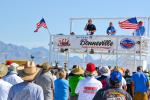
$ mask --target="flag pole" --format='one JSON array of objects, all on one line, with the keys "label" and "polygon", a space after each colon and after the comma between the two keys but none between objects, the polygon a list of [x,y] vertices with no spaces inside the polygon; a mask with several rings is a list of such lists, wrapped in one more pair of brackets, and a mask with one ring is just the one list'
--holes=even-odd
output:
[{"label": "flag pole", "polygon": [[49,54],[48,61],[51,65],[52,64],[51,53],[52,55],[51,51],[52,53],[52,36],[48,28],[44,19],[43,17],[40,21],[41,22],[39,22],[36,24],[37,26],[36,30],[33,32],[38,32],[39,28],[44,27],[46,29],[47,29],[49,36],[49,45],[48,43],[49,49]]},{"label": "flag pole", "polygon": [[47,30],[49,35],[49,45],[48,43],[49,47],[49,58],[48,56],[49,60],[48,58],[50,64],[52,64],[51,56],[52,54],[51,55],[52,49],[52,37],[50,32],[47,26]]}]

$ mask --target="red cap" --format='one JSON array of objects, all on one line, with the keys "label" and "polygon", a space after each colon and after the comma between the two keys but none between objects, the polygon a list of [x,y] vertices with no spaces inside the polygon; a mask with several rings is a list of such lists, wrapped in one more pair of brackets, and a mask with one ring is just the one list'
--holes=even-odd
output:
[{"label": "red cap", "polygon": [[86,71],[90,72],[94,72],[96,69],[95,64],[91,63],[88,63],[86,67]]},{"label": "red cap", "polygon": [[11,65],[13,62],[11,60],[7,60],[9,61],[6,61],[6,65]]}]

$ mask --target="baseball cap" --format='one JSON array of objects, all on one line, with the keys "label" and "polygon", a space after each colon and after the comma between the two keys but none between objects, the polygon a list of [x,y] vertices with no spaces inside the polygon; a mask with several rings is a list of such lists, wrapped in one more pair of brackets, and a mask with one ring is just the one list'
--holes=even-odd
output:
[{"label": "baseball cap", "polygon": [[115,71],[113,72],[112,72],[110,76],[110,80],[116,83],[120,83],[122,80],[122,75],[119,71]]},{"label": "baseball cap", "polygon": [[6,65],[10,65],[14,62],[10,60],[9,60],[7,62],[6,60]]},{"label": "baseball cap", "polygon": [[91,63],[88,63],[86,67],[86,71],[93,73],[96,69],[95,64]]}]

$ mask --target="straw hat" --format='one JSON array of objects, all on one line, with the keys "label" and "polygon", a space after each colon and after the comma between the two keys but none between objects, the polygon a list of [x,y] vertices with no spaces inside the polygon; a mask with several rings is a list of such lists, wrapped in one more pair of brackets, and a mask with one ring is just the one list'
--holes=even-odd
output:
[{"label": "straw hat", "polygon": [[0,64],[0,76],[1,78],[5,76],[6,75],[8,71],[8,67],[6,65],[2,64]]},{"label": "straw hat", "polygon": [[46,62],[42,64],[41,67],[44,71],[49,71],[51,67],[48,63],[49,62]]},{"label": "straw hat", "polygon": [[37,67],[36,66],[34,62],[32,61],[33,62],[28,61],[26,65],[25,64],[24,69],[18,71],[19,76],[25,81],[30,81],[34,80],[37,75],[40,71],[41,69]]},{"label": "straw hat", "polygon": [[79,75],[84,74],[84,70],[79,66],[78,66],[72,70],[72,73],[76,75]]}]

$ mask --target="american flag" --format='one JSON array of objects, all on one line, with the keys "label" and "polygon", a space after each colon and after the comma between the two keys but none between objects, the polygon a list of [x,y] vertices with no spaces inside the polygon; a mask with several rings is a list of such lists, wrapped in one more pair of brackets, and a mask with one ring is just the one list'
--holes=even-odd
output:
[{"label": "american flag", "polygon": [[139,28],[138,23],[136,17],[132,18],[131,18],[121,22],[119,22],[119,26],[123,29],[138,29]]},{"label": "american flag", "polygon": [[46,22],[45,21],[43,17],[40,21],[41,22],[39,22],[36,24],[37,26],[35,31],[33,32],[38,32],[38,29],[42,27],[47,28]]}]

